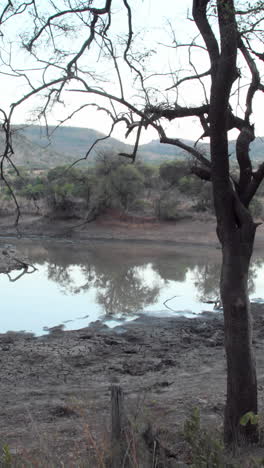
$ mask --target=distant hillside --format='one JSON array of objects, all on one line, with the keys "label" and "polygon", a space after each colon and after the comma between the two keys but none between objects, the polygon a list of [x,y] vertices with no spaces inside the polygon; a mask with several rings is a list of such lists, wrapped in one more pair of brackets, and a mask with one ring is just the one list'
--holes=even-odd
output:
[{"label": "distant hillside", "polygon": [[[140,152],[143,153],[147,153],[145,152],[152,153],[161,155],[173,156],[178,155],[185,156],[183,155],[187,153],[186,152],[179,148],[175,146],[166,144],[162,144],[159,140],[152,140],[150,143],[144,144],[140,146]],[[194,142],[190,140],[185,140],[183,139],[182,141],[187,144],[192,145],[194,144]]]},{"label": "distant hillside", "polygon": [[[146,162],[152,162],[161,163],[167,160],[171,160],[176,159],[182,160],[186,158],[187,152],[176,146],[166,144],[162,144],[159,140],[153,140],[149,143],[145,144],[139,146],[139,154],[142,160]],[[185,143],[193,146],[194,142],[190,140],[181,140]]]},{"label": "distant hillside", "polygon": [[[65,163],[68,163],[68,156],[74,159],[84,156],[91,146],[97,139],[104,138],[104,134],[92,129],[65,126],[57,128],[54,132],[55,127],[49,126],[49,136],[47,136],[44,127],[36,126],[24,127],[19,129],[19,133],[35,144],[43,148],[48,148],[53,151],[63,154],[65,158]],[[159,163],[165,160],[184,157],[184,151],[174,146],[161,144],[158,140],[154,141],[139,147],[138,155],[141,160]],[[114,138],[110,137],[97,143],[95,148],[90,152],[88,162],[93,162],[98,154],[103,153],[114,153],[125,152],[130,153],[133,151],[133,147]]]},{"label": "distant hillside", "polygon": [[[186,152],[178,148],[171,145],[164,145],[159,142],[159,140],[154,140],[149,143],[140,146],[140,152],[144,155],[145,153],[149,153],[159,155],[159,157],[167,157],[171,159],[172,157],[181,158],[186,157]],[[262,162],[264,155],[264,137],[257,137],[251,144],[251,156],[254,162]],[[235,150],[236,142],[232,140],[229,143],[229,149],[230,157],[233,158],[235,157]],[[199,142],[197,147],[209,154],[209,143]],[[193,147],[194,142],[190,140],[183,140],[183,142]]]},{"label": "distant hillside", "polygon": [[[37,126],[23,127],[19,131],[20,134],[25,136],[27,139],[43,148],[48,148],[56,152],[63,154],[68,159],[68,155],[75,160],[81,157],[84,157],[86,153],[96,140],[105,137],[105,135],[95,130],[83,128],[63,126],[58,128],[54,131],[55,127],[51,126],[49,128],[49,136],[47,136],[44,127]],[[110,137],[97,143],[95,150],[94,148],[89,156],[89,160],[93,160],[99,152],[114,152],[131,151],[131,147],[123,143],[116,139]]]},{"label": "distant hillside", "polygon": [[[12,142],[14,153],[15,153],[13,157],[14,162],[17,167],[21,166],[30,168],[34,167],[39,169],[44,168],[50,168],[59,165],[65,164],[65,156],[59,152],[55,151],[51,147],[44,148],[27,138],[22,134],[15,131],[12,136]],[[3,131],[0,131],[0,148],[4,148],[5,140],[5,136]],[[73,162],[73,158],[67,158],[68,163]]]},{"label": "distant hillside", "polygon": [[[69,164],[84,156],[91,146],[99,138],[104,138],[105,135],[95,130],[68,126],[60,127],[54,131],[54,127],[49,128],[50,135],[48,138],[44,128],[39,126],[21,127],[16,126],[13,138],[13,145],[15,153],[14,160],[17,166],[23,166],[31,168],[50,168],[55,166]],[[158,140],[154,140],[147,144],[140,145],[137,159],[154,164],[159,164],[167,160],[180,159],[186,158],[186,152],[174,146],[161,144]],[[93,163],[98,154],[103,153],[108,153],[113,154],[121,152],[131,153],[133,149],[131,145],[128,145],[114,138],[108,138],[99,142],[91,152],[88,159],[88,164]],[[251,151],[252,159],[257,163],[263,160],[264,139],[259,137],[251,144]],[[229,145],[229,149],[232,159],[235,151],[235,142],[231,141]],[[208,143],[199,143],[199,147],[208,152],[209,148]],[[0,146],[4,145],[4,135],[0,131]],[[185,140],[187,144],[193,145],[193,141]]]}]

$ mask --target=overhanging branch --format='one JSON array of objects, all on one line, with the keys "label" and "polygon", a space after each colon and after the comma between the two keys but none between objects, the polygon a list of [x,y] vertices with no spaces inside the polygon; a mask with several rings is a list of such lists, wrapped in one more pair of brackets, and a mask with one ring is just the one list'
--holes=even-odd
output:
[{"label": "overhanging branch", "polygon": [[206,158],[205,158],[203,154],[196,149],[191,146],[184,143],[181,140],[177,139],[170,138],[165,135],[165,132],[161,132],[163,133],[160,136],[160,141],[161,143],[173,145],[179,147],[193,156],[201,163],[206,167],[210,169],[211,165],[210,161]]}]

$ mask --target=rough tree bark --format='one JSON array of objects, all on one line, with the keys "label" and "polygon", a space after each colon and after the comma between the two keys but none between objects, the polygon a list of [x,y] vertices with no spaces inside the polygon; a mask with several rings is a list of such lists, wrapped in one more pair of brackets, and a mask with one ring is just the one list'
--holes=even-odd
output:
[{"label": "rough tree bark", "polygon": [[[213,187],[214,201],[217,223],[217,232],[222,248],[222,267],[220,289],[224,312],[225,334],[225,346],[227,362],[227,396],[225,412],[224,435],[226,443],[256,442],[258,438],[258,427],[250,422],[245,427],[240,424],[241,417],[248,412],[257,413],[257,388],[255,362],[252,346],[251,321],[248,293],[248,272],[254,241],[256,227],[246,205],[238,195],[230,177],[228,147],[228,126],[229,102],[232,85],[237,78],[237,70],[238,34],[233,0],[217,0],[218,21],[220,36],[220,48],[206,18],[206,11],[208,0],[194,0],[193,5],[194,18],[207,46],[211,62],[211,88],[209,118],[211,158],[211,178]],[[248,124],[250,134],[249,122],[245,122],[245,128]],[[245,152],[245,161],[249,159]],[[247,171],[240,171],[244,176]],[[241,136],[245,133],[242,127]]]},{"label": "rough tree bark", "polygon": [[240,443],[246,441],[256,442],[258,438],[257,426],[249,423],[245,426],[240,425],[240,417],[248,412],[257,413],[257,386],[255,360],[252,348],[252,342],[250,304],[248,297],[248,270],[254,241],[255,227],[254,223],[250,223],[241,227],[231,234],[228,240],[223,246],[223,259],[220,288],[222,301],[224,310],[225,344],[227,363],[227,398],[226,402],[224,434],[226,443]]}]

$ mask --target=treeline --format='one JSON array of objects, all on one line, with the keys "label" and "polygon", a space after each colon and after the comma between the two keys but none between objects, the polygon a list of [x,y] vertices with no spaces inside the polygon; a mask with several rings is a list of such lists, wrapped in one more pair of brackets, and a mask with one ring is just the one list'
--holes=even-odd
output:
[{"label": "treeline", "polygon": [[[40,211],[51,216],[63,218],[80,217],[90,211],[98,215],[110,209],[114,209],[120,212],[153,217],[162,220],[176,220],[188,213],[195,212],[213,212],[211,184],[201,180],[191,173],[188,163],[176,161],[163,163],[158,167],[138,162],[134,164],[122,157],[116,157],[109,155],[101,155],[98,159],[96,165],[85,170],[74,167],[61,166],[47,171],[26,171],[21,169],[19,177],[9,173],[9,180],[16,197],[23,202],[24,207],[33,202]],[[11,195],[7,187],[1,183],[1,200],[10,200]],[[262,204],[256,199],[253,209],[256,216],[262,215]]]}]

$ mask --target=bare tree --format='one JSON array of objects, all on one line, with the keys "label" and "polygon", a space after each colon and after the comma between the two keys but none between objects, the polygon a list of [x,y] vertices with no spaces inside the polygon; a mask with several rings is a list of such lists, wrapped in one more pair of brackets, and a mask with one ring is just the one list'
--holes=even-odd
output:
[{"label": "bare tree", "polygon": [[[227,399],[225,413],[225,443],[258,440],[258,427],[250,421],[245,427],[240,424],[241,417],[248,412],[257,413],[257,387],[255,361],[253,352],[250,307],[248,295],[248,273],[257,225],[254,221],[248,207],[264,176],[264,162],[255,170],[250,159],[250,144],[255,137],[252,119],[253,101],[256,93],[264,91],[260,76],[260,69],[264,60],[263,47],[263,17],[264,1],[247,2],[247,6],[243,7],[244,2],[232,0],[194,0],[190,28],[196,27],[197,35],[191,42],[185,44],[177,42],[177,32],[170,23],[173,40],[170,46],[173,51],[183,50],[188,59],[190,71],[184,77],[176,63],[175,71],[152,73],[145,65],[152,51],[144,50],[143,45],[133,32],[133,10],[128,0],[106,0],[104,7],[97,8],[94,1],[66,0],[62,3],[55,0],[48,2],[49,9],[41,12],[41,1],[35,0],[29,14],[34,24],[31,36],[28,32],[23,38],[24,47],[42,70],[42,83],[26,78],[29,90],[11,106],[11,110],[6,120],[8,126],[17,107],[35,95],[42,95],[44,101],[39,114],[46,122],[50,108],[64,101],[69,92],[83,95],[83,103],[70,111],[68,117],[61,119],[60,124],[84,109],[92,106],[109,117],[112,123],[111,131],[120,121],[127,125],[127,134],[135,132],[135,144],[133,154],[123,154],[133,161],[136,155],[142,129],[150,127],[156,130],[161,142],[177,146],[183,149],[197,161],[192,170],[199,177],[212,182],[218,238],[221,245],[223,258],[220,285],[225,324],[225,344],[227,360]],[[205,155],[197,145],[191,146],[180,139],[167,136],[164,124],[188,117],[200,121],[202,136],[210,139],[210,155]],[[236,156],[239,178],[233,178],[230,172],[228,145],[228,132],[235,129],[237,133]],[[201,88],[201,101],[199,105],[182,105],[180,98],[187,83]],[[127,25],[126,31],[115,35],[114,12],[117,6],[123,18],[122,23]],[[193,58],[193,53],[201,52],[207,58],[201,62],[208,64],[202,71]],[[127,91],[127,75],[134,77],[134,98]],[[101,62],[115,74],[114,81],[108,79],[107,73],[103,73]],[[235,96],[237,105],[234,112],[233,107]],[[91,66],[97,58],[96,69]],[[163,86],[170,79],[170,85]],[[69,41],[69,34],[74,40]]]}]

